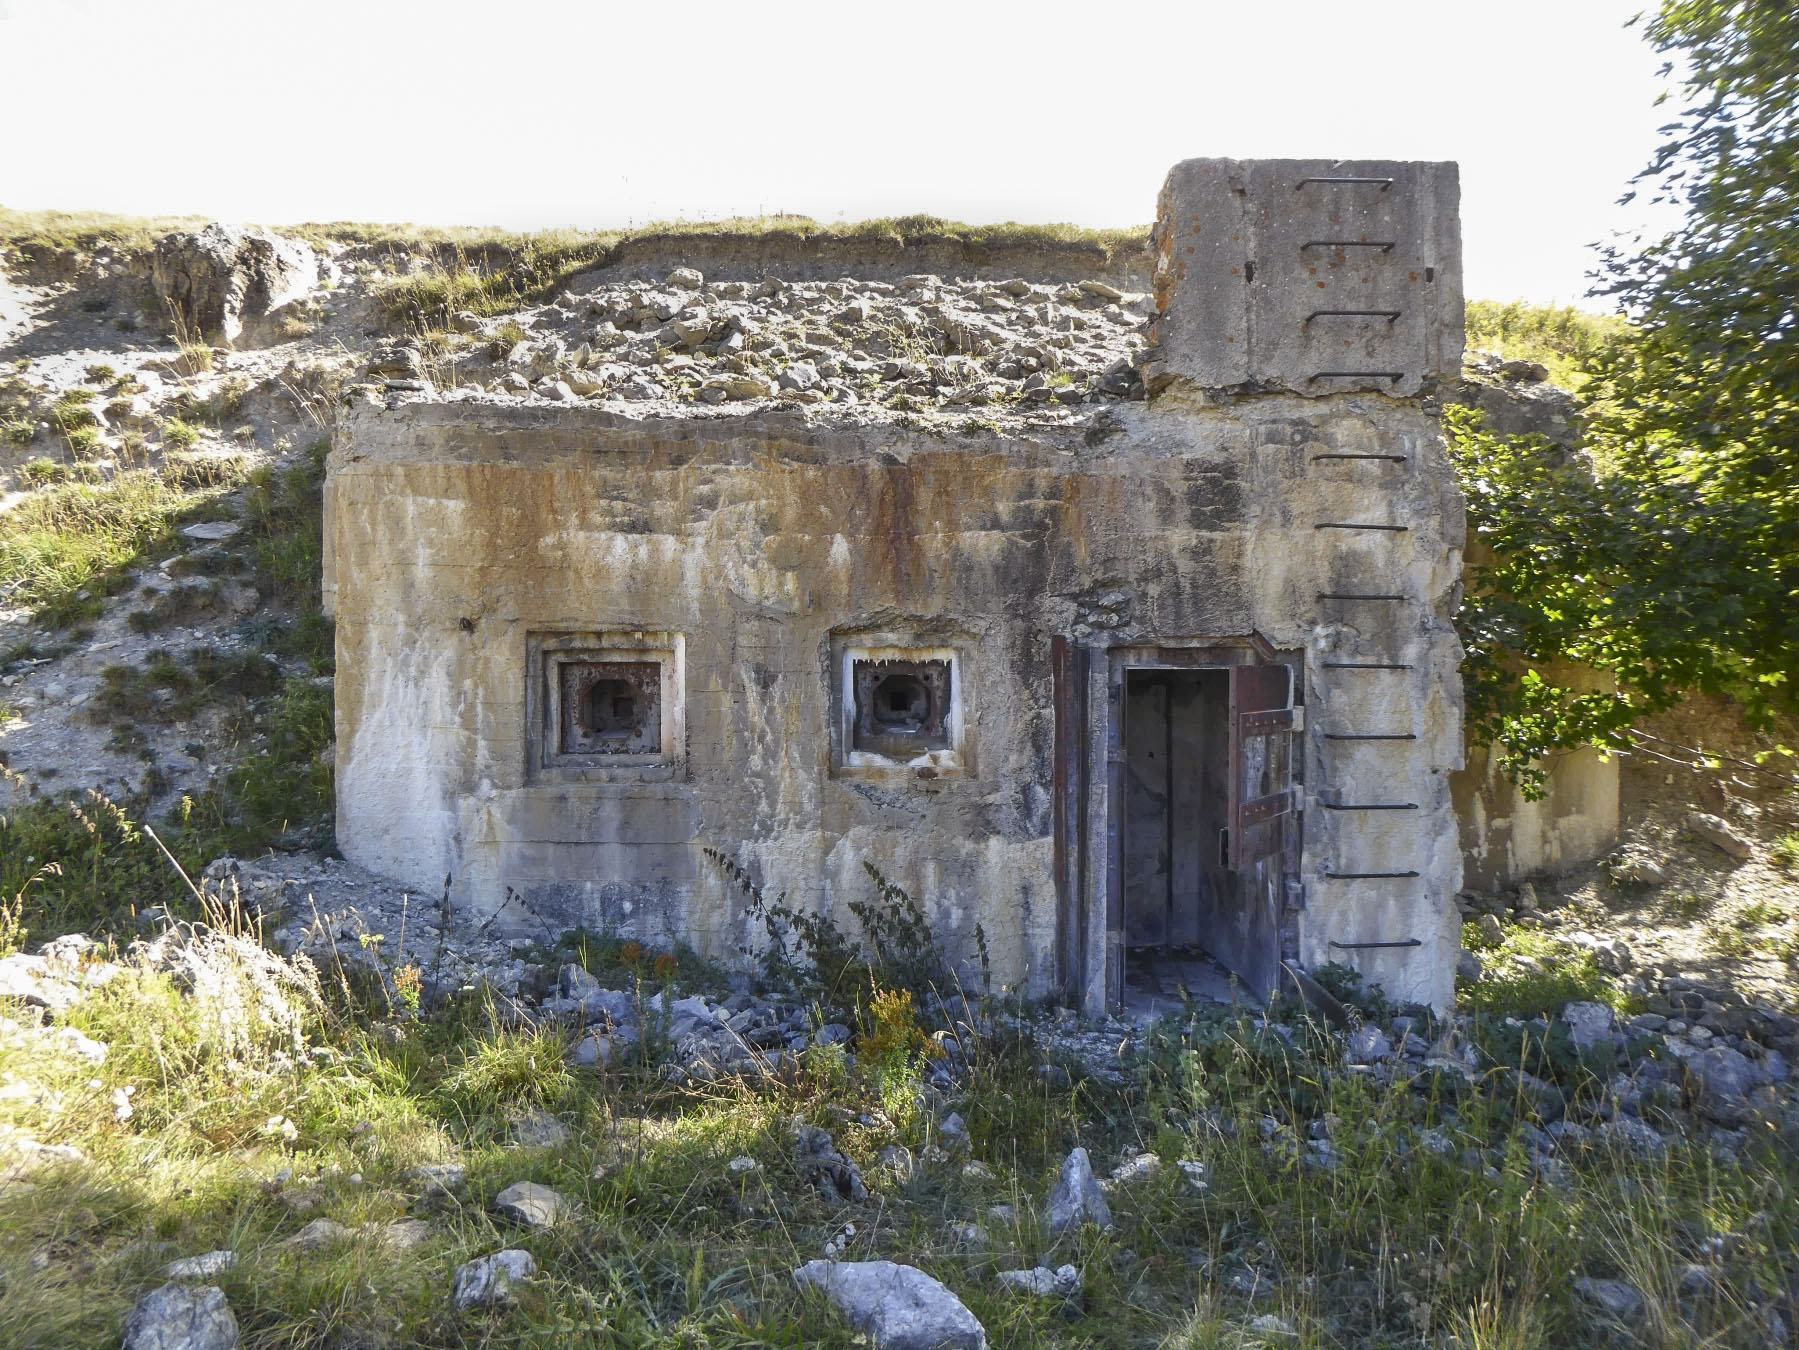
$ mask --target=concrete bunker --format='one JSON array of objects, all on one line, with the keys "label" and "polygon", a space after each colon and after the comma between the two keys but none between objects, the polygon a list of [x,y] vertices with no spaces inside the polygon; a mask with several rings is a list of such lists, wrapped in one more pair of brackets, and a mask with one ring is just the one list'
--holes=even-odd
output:
[{"label": "concrete bunker", "polygon": [[[968,410],[953,382],[934,393],[937,421],[883,419],[793,396],[648,418],[624,400],[394,396],[354,410],[329,464],[326,591],[338,619],[339,844],[349,858],[424,888],[450,883],[459,921],[537,936],[580,924],[654,942],[685,941],[723,962],[753,961],[756,930],[701,850],[733,852],[763,884],[846,924],[868,860],[919,897],[951,959],[973,963],[975,925],[987,935],[995,979],[1030,996],[1057,995],[1093,1010],[1209,992],[1200,961],[1258,997],[1331,960],[1350,964],[1397,999],[1446,1005],[1452,996],[1461,858],[1446,776],[1462,762],[1459,650],[1450,621],[1460,575],[1463,514],[1432,401],[1439,374],[1459,370],[1461,298],[1454,166],[1381,162],[1194,160],[1175,167],[1158,206],[1152,330],[1139,360],[1144,397],[1033,404],[1041,415]],[[893,278],[849,307],[932,319],[946,344],[996,344],[981,315],[1017,312],[1029,282]],[[1042,302],[1044,335],[1078,341],[1080,306],[1117,305],[1119,287],[1097,285]],[[737,283],[715,305],[767,288]]]}]

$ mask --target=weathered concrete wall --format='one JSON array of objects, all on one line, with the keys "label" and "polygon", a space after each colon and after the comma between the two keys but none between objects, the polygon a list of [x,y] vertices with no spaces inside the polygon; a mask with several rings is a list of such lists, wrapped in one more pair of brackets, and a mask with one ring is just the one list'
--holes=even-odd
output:
[{"label": "weathered concrete wall", "polygon": [[[1469,745],[1465,768],[1452,776],[1451,783],[1465,861],[1465,884],[1472,889],[1499,890],[1532,876],[1572,867],[1604,856],[1617,845],[1620,823],[1620,760],[1590,749],[1562,754],[1541,763],[1548,775],[1546,796],[1536,801],[1527,800],[1498,767],[1496,755],[1484,747]],[[1548,674],[1581,690],[1611,689],[1610,681],[1596,671],[1557,664]]]},{"label": "weathered concrete wall", "polygon": [[[1216,410],[1134,406],[1105,424],[1024,440],[814,428],[792,414],[645,425],[596,410],[458,402],[364,410],[352,418],[332,457],[329,532],[338,619],[339,839],[347,857],[426,887],[453,875],[455,900],[479,923],[519,896],[503,923],[608,926],[647,937],[679,937],[726,959],[755,937],[698,854],[706,843],[746,856],[772,889],[828,911],[867,891],[860,863],[871,860],[930,904],[939,931],[965,955],[981,921],[1001,979],[1043,991],[1051,980],[1057,915],[1051,860],[1049,638],[1072,633],[1093,653],[1138,640],[1263,635],[1319,656],[1353,648],[1378,627],[1383,652],[1417,664],[1375,692],[1312,677],[1317,707],[1417,728],[1416,760],[1447,768],[1460,752],[1454,642],[1441,613],[1456,575],[1460,504],[1445,492],[1434,422],[1408,405],[1354,396],[1321,402],[1271,397]],[[685,635],[686,769],[681,781],[540,786],[526,782],[526,634],[642,630]],[[833,768],[832,635],[901,631],[961,647],[972,714],[967,775],[861,780]],[[1460,868],[1440,768],[1318,755],[1312,791],[1416,798],[1405,827],[1369,833],[1318,818],[1317,847],[1419,863],[1427,879],[1389,898],[1320,884],[1305,923],[1310,953],[1399,924],[1435,943],[1454,938],[1444,912]],[[1421,523],[1397,553],[1374,557],[1313,527],[1366,501],[1368,477],[1312,463],[1314,454],[1375,445],[1405,447],[1411,464],[1375,466],[1390,506]],[[1436,598],[1401,621],[1346,614],[1315,620],[1318,593],[1378,580]],[[1411,997],[1441,992],[1378,960],[1369,966]]]}]

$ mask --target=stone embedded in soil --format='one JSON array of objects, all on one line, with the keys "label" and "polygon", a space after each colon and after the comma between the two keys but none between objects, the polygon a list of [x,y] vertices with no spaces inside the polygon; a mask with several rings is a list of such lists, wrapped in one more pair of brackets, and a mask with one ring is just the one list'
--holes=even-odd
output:
[{"label": "stone embedded in soil", "polygon": [[1581,1277],[1574,1280],[1574,1290],[1581,1299],[1612,1317],[1625,1321],[1635,1320],[1646,1309],[1643,1295],[1631,1284],[1618,1280]]},{"label": "stone embedded in soil", "polygon": [[1081,1286],[1081,1275],[1073,1264],[1065,1264],[1054,1270],[1041,1266],[1025,1270],[1000,1271],[997,1277],[1000,1284],[1009,1290],[1038,1297],[1069,1296],[1079,1293]]},{"label": "stone embedded in soil", "polygon": [[354,1234],[349,1228],[332,1220],[321,1218],[312,1221],[282,1245],[290,1249],[303,1252],[317,1252],[339,1244],[351,1238]]},{"label": "stone embedded in soil", "polygon": [[1753,852],[1750,840],[1728,822],[1717,816],[1701,812],[1691,812],[1686,819],[1686,824],[1693,833],[1731,857],[1740,860],[1747,860]]},{"label": "stone embedded in soil", "polygon": [[188,1258],[182,1258],[172,1262],[165,1268],[165,1278],[171,1281],[202,1280],[211,1279],[235,1267],[237,1260],[236,1252],[228,1249],[219,1249]]},{"label": "stone embedded in soil", "polygon": [[1046,1204],[1046,1222],[1051,1230],[1058,1232],[1092,1222],[1102,1229],[1111,1227],[1113,1220],[1109,1205],[1094,1175],[1087,1150],[1077,1146],[1067,1156]]},{"label": "stone embedded in soil", "polygon": [[1568,1026],[1572,1042],[1577,1050],[1585,1050],[1610,1041],[1616,1016],[1608,1005],[1597,1003],[1571,1003],[1563,1010],[1562,1019]]},{"label": "stone embedded in soil", "polygon": [[123,1350],[234,1350],[239,1343],[239,1328],[223,1292],[215,1286],[191,1286],[169,1282],[144,1297],[132,1311],[124,1329]]},{"label": "stone embedded in soil", "polygon": [[570,1202],[555,1189],[532,1182],[518,1182],[504,1189],[494,1197],[493,1208],[506,1217],[524,1226],[532,1228],[547,1228],[572,1209]]},{"label": "stone embedded in soil", "polygon": [[490,1255],[476,1259],[457,1268],[453,1283],[454,1306],[462,1310],[508,1304],[514,1299],[514,1288],[537,1273],[537,1263],[531,1253],[518,1249],[504,1249]]},{"label": "stone embedded in soil", "polygon": [[855,1329],[867,1335],[875,1350],[986,1350],[987,1336],[980,1321],[946,1286],[917,1268],[888,1261],[845,1262],[813,1260],[792,1273],[800,1289],[817,1289],[825,1294]]}]

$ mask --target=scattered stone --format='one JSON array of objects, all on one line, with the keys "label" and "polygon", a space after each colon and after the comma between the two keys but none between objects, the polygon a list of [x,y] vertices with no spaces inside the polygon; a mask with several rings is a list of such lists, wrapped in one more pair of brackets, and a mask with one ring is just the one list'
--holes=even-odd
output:
[{"label": "scattered stone", "polygon": [[1641,1315],[1646,1307],[1644,1297],[1634,1286],[1623,1281],[1580,1277],[1574,1280],[1574,1292],[1590,1305],[1621,1321],[1633,1321]]},{"label": "scattered stone", "polygon": [[454,1275],[453,1296],[455,1306],[460,1310],[509,1304],[514,1298],[514,1287],[531,1278],[537,1271],[537,1263],[529,1252],[518,1249],[504,1249],[458,1267]]},{"label": "scattered stone", "polygon": [[571,1203],[554,1189],[532,1182],[525,1181],[515,1183],[496,1194],[492,1206],[494,1210],[515,1222],[530,1228],[538,1229],[550,1227],[573,1208]]},{"label": "scattered stone", "polygon": [[836,1149],[829,1133],[821,1128],[800,1124],[796,1129],[796,1158],[802,1177],[814,1184],[826,1199],[836,1202],[865,1203],[869,1198],[865,1183],[857,1166]]},{"label": "scattered stone", "polygon": [[479,331],[483,325],[480,317],[471,311],[458,311],[451,317],[450,326],[453,331],[461,333],[470,333]]},{"label": "scattered stone", "polygon": [[1748,839],[1728,822],[1717,816],[1701,812],[1691,812],[1686,819],[1687,826],[1693,833],[1731,857],[1740,860],[1747,860],[1752,854],[1752,845]]},{"label": "scattered stone", "polygon": [[1086,280],[1079,283],[1079,290],[1088,296],[1115,302],[1124,299],[1124,292],[1109,284],[1098,280]]},{"label": "scattered stone", "polygon": [[184,526],[178,531],[184,538],[198,542],[218,542],[233,538],[241,532],[242,527],[240,523],[235,521],[204,521]]},{"label": "scattered stone", "polygon": [[1058,1180],[1048,1199],[1046,1210],[1046,1222],[1052,1231],[1059,1232],[1091,1222],[1102,1229],[1112,1227],[1112,1215],[1106,1199],[1093,1173],[1087,1150],[1077,1146],[1068,1155],[1061,1169]]},{"label": "scattered stone", "polygon": [[1484,965],[1476,953],[1463,949],[1457,956],[1456,971],[1457,977],[1470,982],[1477,982],[1483,978],[1485,971]]},{"label": "scattered stone", "polygon": [[1491,913],[1483,913],[1474,921],[1483,941],[1492,946],[1499,946],[1504,941],[1504,930],[1498,917]]},{"label": "scattered stone", "polygon": [[1577,1050],[1585,1050],[1610,1042],[1616,1015],[1609,1006],[1598,1003],[1584,1002],[1567,1004],[1562,1013],[1562,1019],[1569,1029],[1571,1041]]},{"label": "scattered stone", "polygon": [[1611,875],[1614,882],[1625,885],[1658,886],[1665,882],[1668,874],[1665,867],[1659,862],[1651,858],[1632,855],[1612,866]]},{"label": "scattered stone", "polygon": [[668,287],[679,290],[690,291],[700,289],[704,283],[703,274],[696,269],[688,266],[681,266],[672,270],[665,279],[665,283]]},{"label": "scattered stone", "polygon": [[613,1037],[601,1032],[590,1032],[582,1036],[572,1056],[573,1063],[578,1067],[604,1069],[610,1068],[613,1060]]},{"label": "scattered stone", "polygon": [[946,1286],[917,1268],[888,1261],[838,1262],[815,1260],[792,1272],[800,1289],[817,1289],[825,1294],[855,1329],[869,1336],[874,1350],[985,1350],[988,1338],[980,1322]]},{"label": "scattered stone", "polygon": [[177,1259],[165,1268],[165,1278],[171,1281],[210,1280],[234,1268],[237,1262],[235,1250],[218,1249],[193,1257]]},{"label": "scattered stone", "polygon": [[1065,1264],[1054,1270],[1041,1266],[1030,1269],[1000,1271],[997,1277],[1000,1284],[1010,1290],[1039,1297],[1072,1297],[1080,1292],[1082,1280],[1078,1270],[1073,1264]]},{"label": "scattered stone", "polygon": [[824,1046],[847,1044],[852,1036],[851,1028],[841,1023],[828,1023],[818,1028],[814,1038],[817,1044]]},{"label": "scattered stone", "polygon": [[1103,1189],[1126,1186],[1153,1179],[1160,1174],[1162,1167],[1161,1160],[1157,1154],[1144,1152],[1123,1161],[1114,1168],[1107,1181],[1101,1184]]},{"label": "scattered stone", "polygon": [[518,1146],[526,1148],[555,1148],[567,1143],[571,1137],[571,1131],[564,1122],[549,1113],[533,1110],[514,1117],[511,1122],[512,1139]]},{"label": "scattered stone", "polygon": [[901,1144],[891,1144],[883,1147],[877,1154],[877,1161],[884,1167],[891,1171],[902,1182],[911,1179],[917,1170],[917,1162],[910,1149]]},{"label": "scattered stone", "polygon": [[714,377],[704,382],[700,390],[702,397],[709,391],[717,391],[725,399],[747,400],[773,397],[777,391],[775,384],[762,375],[746,372],[728,372]]},{"label": "scattered stone", "polygon": [[51,1044],[96,1066],[104,1063],[108,1053],[109,1047],[88,1037],[78,1029],[70,1026],[64,1026],[59,1028],[47,1038]]},{"label": "scattered stone", "polygon": [[1276,1314],[1260,1314],[1251,1319],[1248,1325],[1250,1330],[1260,1335],[1276,1335],[1284,1337],[1298,1337],[1298,1328],[1288,1319]]},{"label": "scattered stone", "polygon": [[950,1242],[954,1245],[972,1249],[981,1249],[988,1245],[988,1236],[985,1229],[975,1223],[967,1221],[951,1221],[946,1230]]},{"label": "scattered stone", "polygon": [[215,1286],[194,1287],[178,1283],[168,1283],[145,1296],[132,1311],[124,1329],[123,1350],[234,1350],[239,1342],[239,1329],[223,1292]]},{"label": "scattered stone", "polygon": [[973,1160],[964,1164],[961,1174],[964,1180],[975,1182],[992,1181],[995,1177],[994,1171],[984,1163],[978,1160]]},{"label": "scattered stone", "polygon": [[317,1252],[345,1241],[353,1236],[352,1229],[329,1219],[321,1218],[312,1221],[282,1245],[289,1249],[301,1252]]},{"label": "scattered stone", "polygon": [[365,1229],[378,1245],[393,1251],[409,1251],[425,1243],[431,1236],[430,1224],[418,1218],[393,1222],[367,1225]]},{"label": "scattered stone", "polygon": [[1347,1049],[1349,1062],[1353,1064],[1374,1064],[1390,1058],[1392,1052],[1388,1038],[1377,1026],[1362,1026],[1351,1032],[1348,1038]]},{"label": "scattered stone", "polygon": [[1751,1091],[1768,1080],[1766,1074],[1742,1053],[1729,1046],[1709,1046],[1684,1060],[1688,1077],[1702,1096],[1713,1100],[1746,1098]]},{"label": "scattered stone", "polygon": [[419,1165],[404,1173],[404,1179],[419,1183],[426,1196],[448,1196],[460,1191],[466,1186],[466,1169],[461,1163]]},{"label": "scattered stone", "polygon": [[940,1121],[936,1128],[936,1138],[940,1146],[952,1154],[968,1152],[971,1148],[971,1140],[965,1122],[959,1113],[952,1113]]}]

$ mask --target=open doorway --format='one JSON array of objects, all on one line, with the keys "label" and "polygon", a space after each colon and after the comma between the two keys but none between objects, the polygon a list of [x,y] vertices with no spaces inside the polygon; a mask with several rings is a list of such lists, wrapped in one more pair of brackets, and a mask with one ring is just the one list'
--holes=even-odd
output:
[{"label": "open doorway", "polygon": [[1181,989],[1195,998],[1230,997],[1230,980],[1208,940],[1228,907],[1233,878],[1229,864],[1231,673],[1228,669],[1135,669],[1126,672],[1124,722],[1124,785],[1122,854],[1127,1002],[1179,998]]},{"label": "open doorway", "polygon": [[1292,682],[1288,666],[1126,666],[1124,674],[1117,805],[1120,815],[1118,893],[1122,904],[1123,1002],[1141,1013],[1172,1010],[1187,1000],[1229,1000],[1242,994],[1259,1000],[1276,987],[1282,944],[1283,880],[1297,842],[1292,791]]}]

